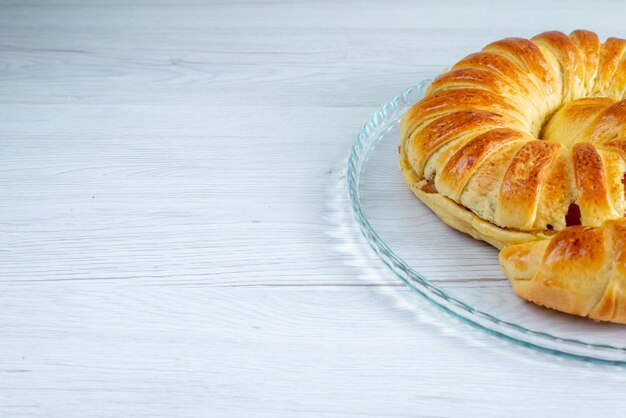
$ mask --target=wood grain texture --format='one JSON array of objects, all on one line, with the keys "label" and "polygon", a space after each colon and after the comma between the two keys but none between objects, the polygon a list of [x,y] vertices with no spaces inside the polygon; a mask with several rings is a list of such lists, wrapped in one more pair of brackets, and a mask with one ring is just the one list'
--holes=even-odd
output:
[{"label": "wood grain texture", "polygon": [[615,415],[621,410],[626,379],[623,370],[561,360],[511,345],[474,330],[436,311],[398,283],[368,248],[355,227],[339,181],[353,135],[378,105],[417,81],[434,74],[492,40],[505,36],[529,36],[543,30],[584,28],[624,38],[624,5],[614,1],[506,4],[490,1],[469,7],[461,1],[420,2],[289,2],[119,1],[0,1],[0,337],[0,416],[113,416],[268,416],[398,416]]}]

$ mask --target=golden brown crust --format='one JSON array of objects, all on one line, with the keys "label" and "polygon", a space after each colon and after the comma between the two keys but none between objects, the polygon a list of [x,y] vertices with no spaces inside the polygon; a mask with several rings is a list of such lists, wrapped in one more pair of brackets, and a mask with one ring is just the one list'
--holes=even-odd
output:
[{"label": "golden brown crust", "polygon": [[585,139],[595,144],[602,144],[613,140],[626,134],[626,101],[619,101],[606,108],[603,112],[599,113],[591,122],[584,132]]},{"label": "golden brown crust", "polygon": [[436,178],[436,185],[438,190],[455,201],[458,201],[460,194],[471,177],[489,154],[508,142],[516,140],[523,140],[524,136],[521,132],[507,128],[498,128],[477,136],[467,142],[449,159],[439,175]]},{"label": "golden brown crust", "polygon": [[561,75],[562,83],[562,90],[561,94],[562,100],[569,101],[581,97],[584,90],[584,57],[572,39],[568,36],[560,32],[555,31],[545,32],[530,39],[535,42],[546,56],[552,54],[559,66],[557,73]]},{"label": "golden brown crust", "polygon": [[607,197],[602,160],[600,156],[593,145],[588,143],[579,143],[574,145],[572,150],[577,194],[577,203],[580,208],[582,217],[581,220],[582,224],[596,226],[602,223],[610,209]]},{"label": "golden brown crust", "polygon": [[612,247],[614,252],[613,261],[614,263],[609,274],[605,291],[602,297],[596,305],[590,312],[589,316],[595,319],[616,322],[626,322],[626,223],[622,221],[614,221],[610,223],[610,231],[612,239]]},{"label": "golden brown crust", "polygon": [[507,119],[496,113],[478,110],[461,110],[442,116],[431,122],[422,128],[414,132],[412,136],[406,136],[407,141],[405,147],[413,168],[419,176],[423,176],[425,164],[435,151],[448,143],[461,137],[469,132],[475,133],[487,131],[494,128],[505,126],[507,123]]},{"label": "golden brown crust", "polygon": [[561,147],[557,154],[547,169],[540,188],[540,192],[538,200],[535,221],[533,228],[537,230],[563,230],[567,225],[566,216],[570,208],[571,203],[575,201],[574,194],[574,175],[571,162],[570,150],[565,147]]},{"label": "golden brown crust", "polygon": [[611,149],[619,152],[624,156],[626,156],[626,139],[618,139],[616,140],[610,141],[605,143],[603,148]]},{"label": "golden brown crust", "polygon": [[499,94],[514,94],[515,88],[507,79],[496,73],[474,68],[463,68],[450,71],[443,74],[431,83],[429,89],[430,95],[443,90],[453,88],[475,88],[487,90]]},{"label": "golden brown crust", "polygon": [[544,175],[560,148],[560,145],[538,140],[534,140],[528,143],[521,148],[510,163],[502,180],[495,220],[499,224],[503,224],[523,230],[528,230],[534,226],[539,194]]},{"label": "golden brown crust", "polygon": [[608,38],[602,46],[599,61],[598,73],[592,91],[592,95],[597,96],[612,96],[609,90],[609,86],[613,78],[615,72],[622,59],[624,52],[626,52],[626,41],[616,38]]},{"label": "golden brown crust", "polygon": [[452,89],[436,93],[426,97],[408,110],[403,118],[402,131],[402,136],[407,139],[421,126],[425,123],[450,113],[462,110],[476,110],[496,113],[498,115],[508,116],[508,120],[512,118],[520,122],[524,126],[528,126],[525,122],[525,116],[516,108],[505,100],[502,96],[486,90],[478,89],[464,88],[462,89]]},{"label": "golden brown crust", "polygon": [[603,45],[592,31],[574,31],[569,36],[559,32],[545,32],[530,39],[508,38],[490,44],[481,51],[465,57],[432,83],[423,99],[406,112],[401,121],[400,163],[405,181],[415,195],[451,226],[503,249],[500,259],[503,268],[518,295],[536,303],[574,314],[618,322],[626,321],[626,262],[626,236],[624,189],[626,185],[626,101],[621,101],[626,93],[626,41],[610,37]]},{"label": "golden brown crust", "polygon": [[601,118],[615,102],[614,99],[603,97],[593,98],[582,98],[562,106],[550,119],[548,123],[543,127],[541,137],[546,141],[559,143],[564,145],[570,147],[577,142],[597,142],[593,139],[602,134],[599,132],[594,135],[594,130],[597,129],[599,122],[596,118]]},{"label": "golden brown crust", "polygon": [[484,52],[492,52],[503,55],[512,60],[525,72],[534,83],[540,93],[544,94],[546,100],[556,93],[557,82],[553,73],[538,46],[529,40],[521,38],[507,38],[492,43],[483,49]]},{"label": "golden brown crust", "polygon": [[588,92],[592,90],[598,71],[600,51],[602,45],[597,35],[591,31],[577,30],[570,34],[570,38],[576,43],[582,54],[584,62],[585,76],[585,90]]},{"label": "golden brown crust", "polygon": [[452,67],[452,70],[469,69],[479,69],[496,74],[505,79],[511,84],[515,86],[516,91],[520,91],[527,94],[532,91],[537,90],[532,81],[525,71],[510,60],[500,54],[489,52],[478,52],[468,56]]},{"label": "golden brown crust", "polygon": [[564,312],[595,319],[626,323],[626,300],[622,291],[626,275],[626,256],[625,252],[626,238],[626,219],[606,221],[601,227],[574,226],[562,231],[549,240],[529,242],[504,248],[500,253],[500,262],[518,296],[538,304]]}]

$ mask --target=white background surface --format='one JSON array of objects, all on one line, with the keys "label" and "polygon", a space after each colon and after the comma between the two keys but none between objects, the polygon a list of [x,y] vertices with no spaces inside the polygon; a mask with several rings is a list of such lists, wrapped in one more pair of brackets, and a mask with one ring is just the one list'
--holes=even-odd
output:
[{"label": "white background surface", "polygon": [[354,134],[381,102],[503,36],[531,36],[544,30],[588,28],[606,36],[626,37],[625,6],[617,1],[503,4],[499,0],[476,4],[458,1],[414,2],[202,2],[198,1],[108,2],[17,0],[0,2],[0,416],[166,416],[433,416],[617,416],[623,413],[626,369],[560,359],[508,344],[464,325],[427,305],[396,280],[362,241],[337,179]]}]

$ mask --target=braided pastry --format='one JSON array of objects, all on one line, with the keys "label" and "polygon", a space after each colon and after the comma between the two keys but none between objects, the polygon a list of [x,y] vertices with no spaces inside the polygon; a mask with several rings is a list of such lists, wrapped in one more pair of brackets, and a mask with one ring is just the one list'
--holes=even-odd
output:
[{"label": "braided pastry", "polygon": [[401,121],[400,165],[405,181],[415,195],[449,225],[500,249],[500,264],[518,296],[549,308],[599,320],[626,323],[626,203],[624,190],[626,182],[626,55],[626,41],[611,37],[602,44],[594,32],[577,30],[568,35],[558,32],[546,32],[530,39],[508,38],[490,44],[480,52],[467,56],[431,83],[424,98],[407,111]]}]

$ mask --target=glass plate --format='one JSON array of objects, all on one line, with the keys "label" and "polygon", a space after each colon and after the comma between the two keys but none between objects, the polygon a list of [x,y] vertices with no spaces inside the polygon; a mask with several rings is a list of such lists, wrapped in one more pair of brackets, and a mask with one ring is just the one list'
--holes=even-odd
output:
[{"label": "glass plate", "polygon": [[404,111],[422,97],[430,80],[426,80],[386,103],[377,111],[358,133],[348,161],[348,185],[351,204],[362,231],[371,246],[390,269],[406,284],[425,299],[452,315],[488,333],[519,344],[558,355],[599,362],[626,365],[626,325],[596,322],[535,306],[516,297],[498,264],[498,251],[489,245],[450,228],[417,199],[403,182],[398,163],[399,120]]}]

